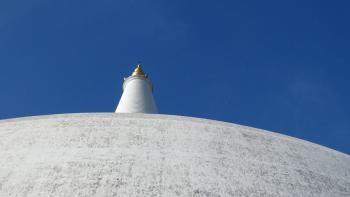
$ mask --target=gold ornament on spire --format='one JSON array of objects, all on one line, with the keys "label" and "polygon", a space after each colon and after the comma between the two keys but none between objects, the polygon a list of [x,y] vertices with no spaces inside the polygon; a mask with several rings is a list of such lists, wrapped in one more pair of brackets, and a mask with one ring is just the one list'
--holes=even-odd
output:
[{"label": "gold ornament on spire", "polygon": [[146,76],[142,69],[140,64],[139,63],[132,74],[132,76]]}]

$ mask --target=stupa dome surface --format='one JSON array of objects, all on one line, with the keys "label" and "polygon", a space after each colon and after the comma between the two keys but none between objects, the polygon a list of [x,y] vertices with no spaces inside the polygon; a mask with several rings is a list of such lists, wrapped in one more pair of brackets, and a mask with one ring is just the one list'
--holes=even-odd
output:
[{"label": "stupa dome surface", "polygon": [[32,117],[6,120],[0,121],[0,196],[26,196],[37,197],[60,196],[96,196],[100,197],[115,196],[318,196],[350,196],[350,156],[325,147],[302,140],[263,130],[217,121],[187,117],[153,114],[88,113],[90,114],[68,114]]}]

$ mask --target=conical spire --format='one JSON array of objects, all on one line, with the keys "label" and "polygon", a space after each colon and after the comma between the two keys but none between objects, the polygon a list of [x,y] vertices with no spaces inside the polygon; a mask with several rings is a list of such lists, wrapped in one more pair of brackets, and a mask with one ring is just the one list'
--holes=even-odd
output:
[{"label": "conical spire", "polygon": [[132,72],[132,76],[145,76],[145,74],[142,69],[140,64],[138,64],[136,68],[135,67],[133,74]]},{"label": "conical spire", "polygon": [[153,88],[151,82],[146,75],[142,69],[140,64],[138,64],[133,72],[129,77],[124,80],[123,87],[123,92],[116,110],[116,113],[158,113],[158,111],[152,94]]}]

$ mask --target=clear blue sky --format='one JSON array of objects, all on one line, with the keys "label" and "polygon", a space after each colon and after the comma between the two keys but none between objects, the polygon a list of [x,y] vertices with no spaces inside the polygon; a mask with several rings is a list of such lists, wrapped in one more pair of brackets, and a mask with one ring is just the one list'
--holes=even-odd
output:
[{"label": "clear blue sky", "polygon": [[270,130],[321,144],[350,154],[350,5],[349,1],[310,1],[306,0],[288,1],[239,1],[225,0],[215,1],[197,0],[178,0],[174,1],[154,0],[150,1],[124,0],[75,1],[67,0],[54,1],[42,0],[1,0],[0,5],[0,119],[36,115],[77,112],[113,112],[121,94],[122,79],[130,74],[139,60],[155,85],[155,98],[161,113],[182,115],[221,120]]}]

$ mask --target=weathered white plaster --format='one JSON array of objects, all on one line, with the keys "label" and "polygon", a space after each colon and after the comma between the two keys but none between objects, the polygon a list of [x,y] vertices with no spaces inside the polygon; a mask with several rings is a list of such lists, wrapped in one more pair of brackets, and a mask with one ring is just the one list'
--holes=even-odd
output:
[{"label": "weathered white plaster", "polygon": [[123,86],[123,93],[120,100],[115,113],[158,113],[158,112],[152,93],[152,85],[150,81],[147,77],[143,76],[130,76],[124,81]]},{"label": "weathered white plaster", "polygon": [[33,117],[0,121],[0,197],[13,196],[44,197],[51,196],[74,197],[91,196],[101,197],[114,196],[231,196],[308,196],[323,197],[350,196],[350,156],[325,147],[302,140],[259,129],[211,120],[175,116],[148,114],[135,114],[96,113],[92,114],[69,114]]}]

